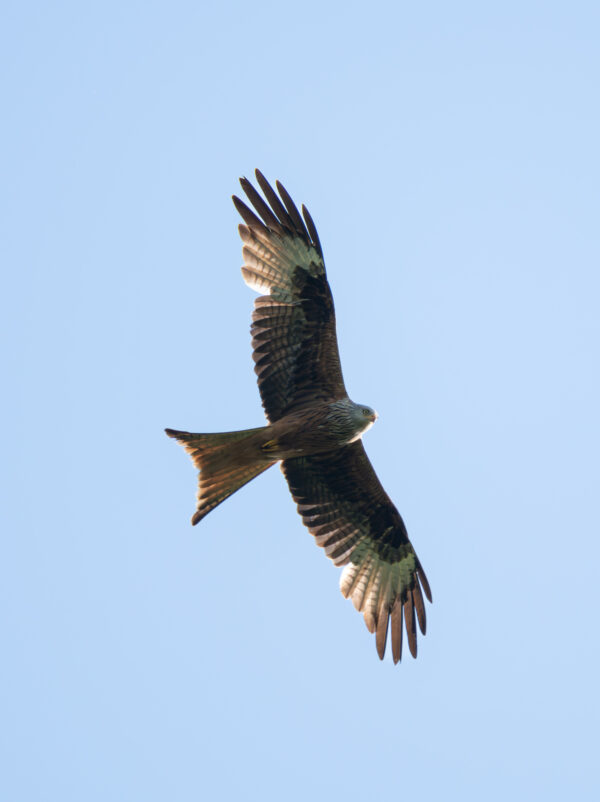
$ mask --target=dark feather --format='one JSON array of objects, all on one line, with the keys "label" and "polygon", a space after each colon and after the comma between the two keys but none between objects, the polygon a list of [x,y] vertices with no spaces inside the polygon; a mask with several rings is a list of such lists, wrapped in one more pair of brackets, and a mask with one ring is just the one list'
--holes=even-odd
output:
[{"label": "dark feather", "polygon": [[282,228],[280,222],[260,195],[249,181],[245,178],[240,178],[240,183],[248,198],[266,225],[275,231],[282,233]]},{"label": "dark feather", "polygon": [[418,573],[418,577],[422,586],[424,592],[429,602],[432,603],[432,596],[429,584],[426,576],[421,566],[419,565]]},{"label": "dark feather", "polygon": [[391,617],[392,654],[395,665],[401,660],[402,652],[403,626],[403,604],[399,596],[394,603],[392,610]]},{"label": "dark feather", "polygon": [[424,636],[426,633],[426,613],[423,599],[420,586],[417,578],[414,585],[413,592],[413,596],[419,627]]},{"label": "dark feather", "polygon": [[322,249],[319,237],[317,232],[316,227],[308,210],[305,205],[302,205],[302,212],[306,225],[307,229],[312,241],[315,245],[320,255],[322,256]]},{"label": "dark feather", "polygon": [[238,212],[244,220],[247,225],[251,227],[259,227],[263,225],[261,220],[251,211],[241,199],[234,195],[231,197]]},{"label": "dark feather", "polygon": [[262,173],[256,168],[255,173],[258,182],[268,202],[279,221],[281,225],[287,228],[290,233],[294,230],[293,222],[278,196]]},{"label": "dark feather", "polygon": [[295,204],[285,188],[279,181],[276,181],[276,186],[287,210],[296,227],[297,232],[305,236],[309,236],[307,232],[299,212]]},{"label": "dark feather", "polygon": [[404,614],[406,625],[406,629],[410,652],[415,659],[417,656],[417,639],[415,623],[414,607],[412,591],[409,591],[408,596],[404,604]]},{"label": "dark feather", "polygon": [[384,657],[387,638],[389,615],[387,610],[381,612],[378,618],[376,632],[376,647],[378,655],[382,661]]}]

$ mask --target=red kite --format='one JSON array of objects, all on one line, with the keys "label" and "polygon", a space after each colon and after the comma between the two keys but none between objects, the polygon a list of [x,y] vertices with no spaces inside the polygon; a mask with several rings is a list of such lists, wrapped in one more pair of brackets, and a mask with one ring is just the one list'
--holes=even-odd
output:
[{"label": "red kite", "polygon": [[165,433],[181,442],[199,470],[198,504],[191,523],[196,524],[227,497],[279,460],[303,523],[336,566],[345,566],[340,579],[341,591],[363,615],[369,631],[375,633],[378,656],[383,660],[389,627],[394,662],[401,660],[403,619],[411,655],[417,656],[416,621],[425,635],[426,617],[422,590],[431,602],[429,583],[409,539],[401,516],[384,490],[366,454],[361,438],[378,417],[372,408],[350,401],[343,381],[336,335],[334,306],[317,231],[308,210],[302,205],[302,216],[284,187],[276,181],[277,193],[257,169],[256,177],[265,199],[245,177],[239,181],[255,212],[237,197],[232,199],[245,224],[239,226],[244,263],[242,274],[247,284],[261,294],[255,301],[251,330],[254,360],[262,402],[269,425],[255,429],[223,433],[201,434],[167,429]]}]

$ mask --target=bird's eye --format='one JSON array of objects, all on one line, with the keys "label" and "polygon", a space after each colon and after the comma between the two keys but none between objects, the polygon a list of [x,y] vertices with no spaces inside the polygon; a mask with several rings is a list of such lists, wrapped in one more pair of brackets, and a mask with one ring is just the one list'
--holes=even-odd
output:
[{"label": "bird's eye", "polygon": [[364,407],[362,411],[365,416],[369,416],[370,414],[370,410]]}]

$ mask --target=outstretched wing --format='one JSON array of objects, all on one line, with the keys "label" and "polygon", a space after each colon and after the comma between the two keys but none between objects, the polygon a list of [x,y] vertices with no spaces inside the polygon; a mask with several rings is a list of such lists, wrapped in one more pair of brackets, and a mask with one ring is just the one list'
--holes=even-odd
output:
[{"label": "outstretched wing", "polygon": [[235,195],[233,201],[245,224],[239,226],[243,247],[244,264],[242,274],[247,284],[262,295],[255,301],[251,330],[254,360],[263,406],[270,423],[290,412],[319,401],[337,400],[346,396],[341,369],[336,335],[334,305],[326,274],[320,242],[313,222],[306,208],[302,206],[303,219],[284,187],[276,181],[279,196],[257,169],[255,177],[266,198],[267,203],[247,179],[240,179],[241,186],[260,218]]},{"label": "outstretched wing", "polygon": [[417,657],[416,618],[424,635],[426,630],[426,617],[422,590],[431,602],[429,584],[409,539],[401,516],[381,485],[367,456],[361,441],[356,441],[334,452],[285,460],[282,469],[303,521],[327,555],[337,565],[345,565],[340,581],[340,588],[346,598],[351,597],[357,610],[362,611],[369,631],[376,634],[376,646],[380,659],[384,657],[388,628],[391,623],[392,654],[395,664],[401,659],[403,623],[404,619],[411,655]]}]

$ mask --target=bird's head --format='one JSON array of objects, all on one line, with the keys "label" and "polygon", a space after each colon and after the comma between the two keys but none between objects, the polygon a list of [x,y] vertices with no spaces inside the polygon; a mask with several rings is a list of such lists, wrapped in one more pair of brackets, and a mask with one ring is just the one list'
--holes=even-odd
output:
[{"label": "bird's head", "polygon": [[372,424],[378,417],[377,412],[373,409],[365,405],[358,405],[360,409],[360,413],[363,418]]},{"label": "bird's head", "polygon": [[367,405],[350,402],[351,406],[351,416],[355,427],[356,433],[350,442],[362,436],[373,424],[378,417],[376,411]]},{"label": "bird's head", "polygon": [[339,438],[340,444],[350,443],[359,439],[373,424],[377,417],[377,413],[371,408],[362,404],[357,404],[347,398],[333,402],[329,406],[328,420],[332,430]]}]

